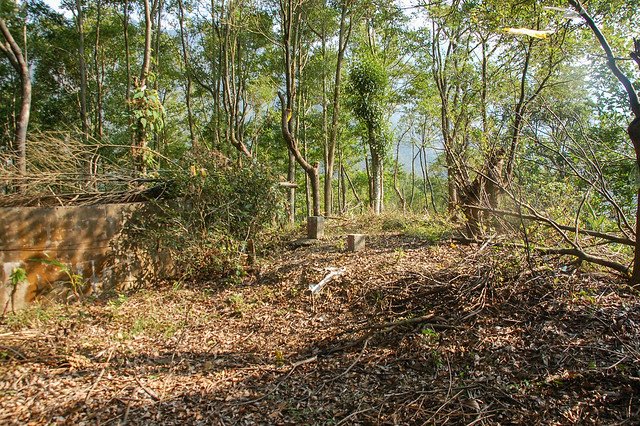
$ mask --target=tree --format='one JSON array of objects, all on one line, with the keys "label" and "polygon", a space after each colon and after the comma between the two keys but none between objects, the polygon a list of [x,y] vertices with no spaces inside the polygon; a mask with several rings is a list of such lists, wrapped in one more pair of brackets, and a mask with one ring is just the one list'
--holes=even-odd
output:
[{"label": "tree", "polygon": [[320,216],[320,197],[319,164],[310,164],[302,153],[298,143],[295,116],[297,112],[297,90],[298,90],[301,53],[300,43],[302,27],[302,7],[305,0],[279,0],[279,10],[281,22],[280,33],[284,63],[285,93],[278,92],[281,109],[281,130],[289,151],[296,161],[303,169],[309,178],[312,195],[312,210],[314,216]]},{"label": "tree", "polygon": [[149,0],[144,0],[144,16],[145,30],[143,56],[143,60],[140,73],[140,77],[134,81],[135,91],[132,102],[134,103],[135,107],[133,111],[135,118],[135,132],[134,143],[132,149],[135,171],[146,173],[148,156],[147,149],[147,135],[149,127],[153,125],[151,118],[153,113],[158,111],[158,104],[157,93],[153,93],[147,86],[151,61],[152,24],[151,11]]},{"label": "tree", "polygon": [[[331,216],[333,207],[333,189],[332,184],[335,160],[336,147],[338,136],[338,126],[339,122],[343,64],[346,50],[349,42],[353,25],[353,1],[349,0],[343,0],[340,4],[340,23],[338,40],[337,55],[335,66],[332,107],[331,112],[331,125],[327,142],[325,164],[324,199],[325,209],[325,216]],[[327,105],[322,105],[325,109]]]},{"label": "tree", "polygon": [[4,19],[0,18],[0,32],[4,40],[0,45],[0,51],[4,53],[14,69],[20,77],[21,85],[21,108],[16,123],[14,142],[14,147],[17,152],[17,163],[19,175],[26,176],[26,139],[31,107],[31,81],[29,69],[26,58],[19,46],[16,42],[8,28]]},{"label": "tree", "polygon": [[[637,92],[629,78],[621,70],[617,64],[616,58],[607,40],[588,12],[584,8],[579,0],[569,0],[569,4],[576,10],[585,21],[597,39],[606,56],[608,68],[623,86],[628,97],[628,103],[634,118],[629,124],[627,128],[627,132],[634,149],[636,160],[636,165],[640,170],[640,103]],[[632,276],[630,282],[635,285],[640,284],[640,187],[637,188],[636,209],[636,222],[634,256]],[[630,58],[635,61],[640,69],[640,40],[636,39],[634,42],[634,50],[630,54]]]},{"label": "tree", "polygon": [[372,206],[375,214],[380,214],[382,209],[383,186],[382,181],[383,162],[387,153],[388,145],[386,134],[385,102],[387,98],[388,78],[386,71],[380,59],[375,53],[363,55],[352,68],[349,74],[349,104],[354,114],[365,128],[367,144],[371,155],[372,182]]}]

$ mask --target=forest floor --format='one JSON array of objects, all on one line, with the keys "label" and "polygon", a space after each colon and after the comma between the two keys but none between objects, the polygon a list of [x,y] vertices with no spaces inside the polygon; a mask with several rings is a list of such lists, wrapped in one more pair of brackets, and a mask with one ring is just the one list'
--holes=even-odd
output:
[{"label": "forest floor", "polygon": [[[5,318],[0,325],[0,424],[362,424],[638,424],[640,420],[640,297],[620,278],[592,268],[575,269],[568,259],[534,258],[530,264],[522,251],[426,240],[400,232],[380,232],[368,236],[366,250],[354,254],[344,251],[344,235],[359,228],[329,224],[333,232],[325,239],[307,247],[284,246],[267,259],[241,285],[227,286],[211,284],[169,285],[74,305],[39,305]],[[345,272],[312,297],[308,288],[326,276],[325,267],[345,267]]]}]

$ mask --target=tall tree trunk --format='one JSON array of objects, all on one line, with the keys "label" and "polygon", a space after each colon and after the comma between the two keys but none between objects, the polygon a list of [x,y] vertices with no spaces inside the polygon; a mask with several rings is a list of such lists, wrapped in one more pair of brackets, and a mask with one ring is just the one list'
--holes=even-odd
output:
[{"label": "tall tree trunk", "polygon": [[145,36],[144,48],[143,53],[143,60],[138,84],[140,88],[141,87],[146,86],[150,68],[151,60],[152,29],[152,23],[151,8],[148,0],[143,0],[144,8]]},{"label": "tall tree trunk", "polygon": [[373,187],[372,168],[370,164],[369,158],[367,154],[365,154],[365,170],[367,175],[367,179],[368,199],[369,209],[373,211],[374,209],[374,192]]},{"label": "tall tree trunk", "polygon": [[182,50],[182,57],[184,65],[186,80],[185,97],[189,130],[191,145],[191,149],[196,152],[198,149],[196,136],[194,127],[194,120],[191,102],[191,95],[192,81],[190,65],[190,55],[189,53],[187,35],[185,30],[184,15],[184,7],[183,0],[178,0],[179,12],[180,37]]},{"label": "tall tree trunk", "polygon": [[506,171],[506,176],[507,182],[510,182],[512,178],[516,155],[523,123],[523,116],[526,105],[526,87],[533,40],[531,38],[525,51],[525,59],[523,69],[521,76],[519,96],[514,113],[514,121],[513,123],[510,147],[508,153],[508,157]]},{"label": "tall tree trunk", "polygon": [[393,181],[394,189],[399,200],[403,213],[406,213],[406,199],[404,195],[404,191],[399,187],[398,182],[399,157],[400,140],[397,142],[396,151],[395,162],[394,166]]},{"label": "tall tree trunk", "polygon": [[[20,176],[26,176],[26,138],[29,121],[31,104],[31,82],[29,68],[26,61],[26,57],[12,36],[4,20],[0,17],[0,32],[6,42],[0,44],[0,49],[7,57],[12,66],[20,77],[22,95],[20,113],[16,121],[14,143],[15,148],[17,152],[17,166]],[[17,190],[21,190],[20,185]]]},{"label": "tall tree trunk", "polygon": [[[306,215],[310,217],[310,204],[311,206],[310,197],[310,188],[309,175],[305,172],[305,197]],[[303,140],[303,155],[306,161],[307,159],[307,151],[306,128],[306,121],[303,126],[304,130],[302,138]]]},{"label": "tall tree trunk", "polygon": [[126,82],[126,88],[125,97],[126,101],[129,120],[129,127],[131,127],[131,108],[130,104],[131,96],[131,75],[130,56],[129,33],[129,0],[124,0],[123,11],[123,30],[125,53]]},{"label": "tall tree trunk", "polygon": [[[145,32],[145,39],[143,55],[143,60],[139,80],[135,83],[137,90],[146,90],[147,80],[149,73],[151,60],[152,26],[151,10],[149,0],[144,0]],[[136,124],[136,138],[133,149],[133,155],[136,171],[143,174],[146,173],[145,154],[147,147],[147,136],[145,127],[139,118]]]},{"label": "tall tree trunk", "polygon": [[[330,184],[333,176],[329,177],[329,173],[333,174],[333,170],[329,170],[329,154],[328,115],[327,82],[326,70],[324,66],[322,68],[322,94],[321,98],[322,106],[322,129],[324,153],[324,178],[324,212],[326,217],[332,215],[333,201],[332,197],[333,193],[333,188]],[[323,22],[322,27],[322,31],[319,35],[321,39],[321,51],[322,61],[324,65],[326,60],[327,40],[326,28]]]},{"label": "tall tree trunk", "polygon": [[[635,87],[631,81],[617,66],[616,59],[609,44],[604,36],[591,17],[584,8],[579,0],[569,0],[569,4],[581,15],[591,29],[605,53],[607,58],[607,65],[610,70],[623,86],[627,94],[630,108],[635,118],[632,120],[627,129],[628,134],[633,146],[636,158],[636,167],[640,169],[640,102]],[[640,285],[640,190],[638,188],[636,202],[636,222],[634,254],[632,275],[630,279],[631,284],[636,285]],[[640,40],[634,38],[634,49],[630,55],[640,69]]]},{"label": "tall tree trunk", "polygon": [[339,208],[339,212],[341,215],[345,213],[346,207],[346,186],[344,170],[344,166],[343,153],[341,148],[339,151],[339,175],[340,179],[339,184],[340,191],[339,192],[338,202]]},{"label": "tall tree trunk", "polygon": [[223,7],[220,8],[220,15],[216,18],[216,13],[215,0],[211,0],[210,4],[211,12],[211,26],[212,30],[211,37],[218,42],[214,44],[217,48],[216,53],[211,55],[211,62],[210,66],[214,77],[213,104],[213,135],[214,139],[213,144],[216,149],[220,149],[222,145],[221,105],[222,97],[222,80],[223,48],[221,28],[223,17]]},{"label": "tall tree trunk", "polygon": [[[348,45],[352,27],[352,22],[350,13],[353,2],[352,0],[343,0],[341,3],[341,14],[338,44],[338,51],[334,81],[334,86],[331,128],[328,141],[325,168],[324,196],[325,198],[325,215],[331,215],[332,202],[332,183],[335,158],[335,151],[338,135],[342,70],[345,53]],[[330,206],[328,211],[326,206]]]},{"label": "tall tree trunk", "polygon": [[87,143],[89,135],[89,124],[87,112],[87,71],[85,59],[84,32],[84,17],[82,0],[76,0],[76,20],[78,35],[78,56],[80,76],[80,114],[83,138],[83,142]]},{"label": "tall tree trunk", "polygon": [[241,73],[242,61],[241,45],[238,38],[239,34],[238,26],[239,24],[235,19],[236,12],[233,3],[227,4],[226,16],[222,31],[223,37],[221,44],[223,51],[223,63],[221,64],[223,99],[223,105],[226,118],[225,135],[228,142],[242,155],[247,157],[251,157],[251,153],[243,141],[243,116],[241,108],[245,108],[241,98],[243,82]]},{"label": "tall tree trunk", "polygon": [[[370,149],[371,161],[371,180],[372,198],[371,203],[373,208],[374,214],[379,215],[382,210],[382,159],[377,150],[373,149]],[[371,127],[368,128],[369,147],[373,147],[377,146],[376,139],[375,130]]]},{"label": "tall tree trunk", "polygon": [[[291,224],[295,223],[296,203],[296,191],[294,186],[290,186],[288,190],[289,221]],[[289,150],[288,165],[288,182],[292,184],[296,184],[296,162],[294,154]]]},{"label": "tall tree trunk", "polygon": [[94,50],[94,65],[95,69],[96,91],[95,123],[94,132],[94,137],[99,141],[101,141],[103,136],[103,113],[102,109],[103,97],[103,89],[102,85],[103,79],[103,60],[101,65],[101,44],[100,34],[102,14],[102,0],[97,0],[96,9],[97,7],[96,22],[96,36]]},{"label": "tall tree trunk", "polygon": [[153,33],[155,37],[152,44],[154,45],[154,52],[155,60],[153,66],[155,76],[154,81],[154,89],[158,91],[161,68],[161,59],[160,52],[161,48],[162,20],[163,16],[162,14],[164,7],[164,0],[155,0],[154,3],[155,15],[155,19],[152,17],[152,26],[155,26]]},{"label": "tall tree trunk", "polygon": [[320,216],[319,164],[310,164],[303,156],[299,148],[294,128],[295,119],[293,119],[295,108],[297,86],[296,79],[298,72],[298,62],[300,53],[299,38],[301,27],[302,16],[299,2],[292,0],[280,0],[280,13],[282,21],[282,36],[285,71],[285,93],[278,92],[281,108],[281,130],[289,150],[294,156],[297,162],[308,175],[311,184],[313,212],[314,216]]},{"label": "tall tree trunk", "polygon": [[[153,47],[153,54],[156,60],[152,62],[154,73],[154,90],[159,91],[159,85],[161,73],[161,53],[160,55],[161,47],[162,23],[164,4],[164,0],[155,0],[151,11],[155,10],[155,18],[152,17],[152,28],[155,24],[153,31],[155,38],[152,43]],[[159,151],[163,145],[163,131],[154,131],[154,149]],[[160,100],[164,103],[164,99]]]},{"label": "tall tree trunk", "polygon": [[415,142],[412,138],[412,151],[411,174],[411,190],[409,200],[409,209],[412,210],[413,208],[413,204],[415,193],[415,162],[417,155],[416,157],[415,150]]}]

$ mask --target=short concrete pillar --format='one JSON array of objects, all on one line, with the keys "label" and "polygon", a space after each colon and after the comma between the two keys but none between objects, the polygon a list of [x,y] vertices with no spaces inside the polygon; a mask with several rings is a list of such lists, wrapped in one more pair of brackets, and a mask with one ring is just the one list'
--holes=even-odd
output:
[{"label": "short concrete pillar", "polygon": [[349,234],[347,237],[347,247],[348,251],[353,252],[357,252],[363,250],[365,247],[365,234]]},{"label": "short concrete pillar", "polygon": [[319,239],[324,237],[324,216],[309,216],[307,219],[307,237],[310,239]]}]

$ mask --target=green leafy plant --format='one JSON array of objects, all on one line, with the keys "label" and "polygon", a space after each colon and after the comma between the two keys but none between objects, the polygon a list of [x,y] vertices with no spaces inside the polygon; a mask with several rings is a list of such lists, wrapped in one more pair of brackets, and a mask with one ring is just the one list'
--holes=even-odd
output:
[{"label": "green leafy plant", "polygon": [[266,168],[259,165],[249,165],[239,168],[233,167],[214,159],[209,158],[193,162],[184,167],[171,171],[168,177],[172,183],[170,192],[165,199],[150,203],[135,212],[125,226],[119,251],[126,253],[137,252],[138,248],[162,250],[172,260],[174,276],[169,278],[181,282],[217,282],[232,285],[241,283],[246,275],[245,266],[249,255],[246,241],[253,240],[255,245],[259,246],[261,233],[279,221],[283,195],[277,185],[277,178]]},{"label": "green leafy plant", "polygon": [[26,281],[27,281],[27,274],[25,269],[21,267],[15,267],[17,268],[13,268],[11,273],[9,277],[11,286],[15,288],[20,284]]},{"label": "green leafy plant", "polygon": [[82,300],[85,283],[84,279],[82,275],[74,272],[73,271],[70,266],[64,263],[57,259],[46,257],[48,258],[32,259],[30,261],[41,263],[41,264],[53,266],[59,269],[59,271],[65,275],[70,288],[74,295],[78,300]]},{"label": "green leafy plant", "polygon": [[431,328],[425,328],[421,330],[422,335],[429,339],[436,339],[439,337],[439,333],[438,333],[434,330]]},{"label": "green leafy plant", "polygon": [[236,315],[241,316],[246,309],[246,303],[244,297],[241,293],[236,293],[229,296],[227,300],[232,307]]},{"label": "green leafy plant", "polygon": [[3,315],[6,311],[9,303],[11,304],[11,311],[14,312],[14,299],[18,286],[22,283],[27,281],[27,274],[25,269],[21,267],[14,267],[9,276],[9,282],[11,286],[11,292],[10,297],[5,306],[3,310]]},{"label": "green leafy plant", "polygon": [[[131,124],[132,128],[138,135],[138,139],[142,140],[146,140],[156,132],[161,132],[164,127],[165,110],[159,96],[158,91],[149,87],[155,79],[154,73],[149,73],[147,77],[147,84],[139,87],[135,87],[129,102],[130,112],[132,116]],[[153,169],[158,169],[158,163],[151,150],[145,149],[147,147],[141,146],[142,151],[137,154],[143,158],[141,158],[146,168]]]},{"label": "green leafy plant", "polygon": [[116,298],[109,301],[108,304],[111,308],[116,309],[120,308],[127,300],[127,296],[125,294],[119,293]]}]

